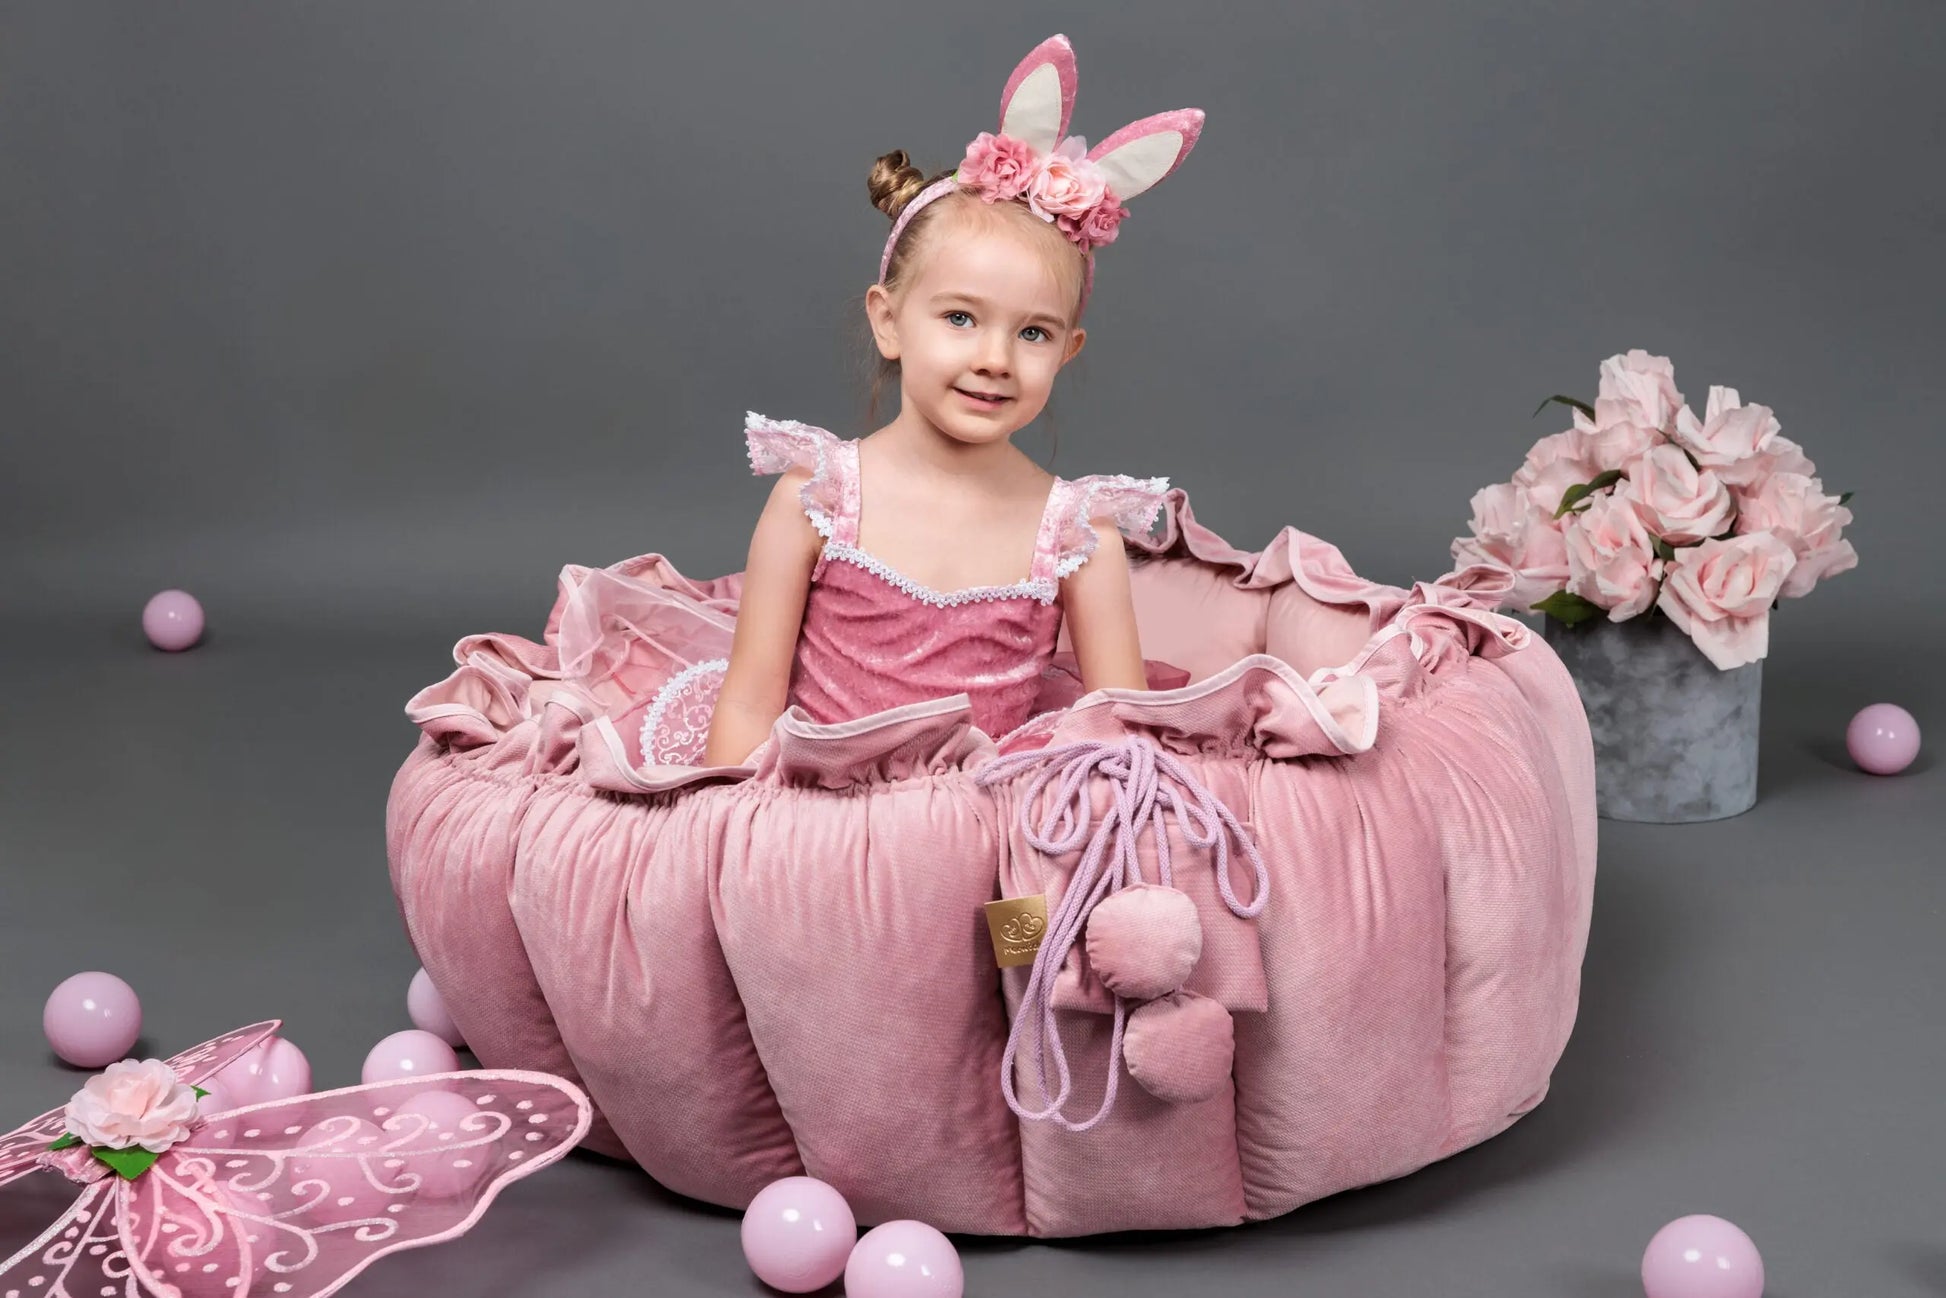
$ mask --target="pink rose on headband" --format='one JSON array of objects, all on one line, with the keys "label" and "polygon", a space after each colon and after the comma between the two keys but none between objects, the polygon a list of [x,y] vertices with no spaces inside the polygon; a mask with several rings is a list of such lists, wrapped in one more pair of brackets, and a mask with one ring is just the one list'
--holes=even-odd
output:
[{"label": "pink rose on headband", "polygon": [[1104,201],[1107,195],[1107,179],[1086,157],[1086,140],[1079,136],[1070,136],[1039,160],[1026,190],[1028,205],[1037,216],[1051,222],[1062,216],[1079,218]]},{"label": "pink rose on headband", "polygon": [[1014,198],[1025,192],[1033,178],[1039,159],[1037,152],[1026,142],[1008,136],[982,132],[969,145],[965,156],[956,171],[961,186],[976,190],[986,202],[991,202]]},{"label": "pink rose on headband", "polygon": [[1118,205],[1111,190],[1105,192],[1103,200],[1080,218],[1061,216],[1056,218],[1057,225],[1079,241],[1091,247],[1112,243],[1117,236],[1119,223],[1128,216],[1128,208]]},{"label": "pink rose on headband", "polygon": [[1727,670],[1757,661],[1767,654],[1769,610],[1796,561],[1789,547],[1770,533],[1755,533],[1677,550],[1669,564],[1657,604],[1718,668]]}]

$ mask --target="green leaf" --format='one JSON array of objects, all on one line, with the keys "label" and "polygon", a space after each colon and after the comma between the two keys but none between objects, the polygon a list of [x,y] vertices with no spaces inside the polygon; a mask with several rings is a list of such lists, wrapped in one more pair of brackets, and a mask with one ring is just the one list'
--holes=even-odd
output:
[{"label": "green leaf", "polygon": [[1603,610],[1596,604],[1566,590],[1554,593],[1530,609],[1553,617],[1567,625],[1572,626],[1601,614]]},{"label": "green leaf", "polygon": [[1672,561],[1675,556],[1675,547],[1659,536],[1652,536],[1652,543],[1653,553],[1659,558],[1665,561]]},{"label": "green leaf", "polygon": [[191,1086],[198,1099],[209,1096],[209,1092],[199,1086]]},{"label": "green leaf", "polygon": [[1838,504],[1842,506],[1846,504],[1853,496],[1856,493],[1852,491],[1846,491],[1839,496],[1838,500]]},{"label": "green leaf", "polygon": [[1582,401],[1563,395],[1554,395],[1542,401],[1530,418],[1536,416],[1550,404],[1558,403],[1570,406],[1593,418],[1594,414],[1593,407]]},{"label": "green leaf", "polygon": [[161,1155],[139,1147],[132,1147],[125,1149],[114,1149],[96,1146],[93,1151],[95,1157],[126,1179],[133,1180],[155,1163]]},{"label": "green leaf", "polygon": [[81,1143],[80,1138],[72,1133],[66,1133],[47,1147],[49,1151],[57,1151],[72,1147]]},{"label": "green leaf", "polygon": [[1623,478],[1622,470],[1612,469],[1599,474],[1589,482],[1572,485],[1564,492],[1561,502],[1554,515],[1558,518],[1566,514],[1581,500],[1594,492],[1611,486]]}]

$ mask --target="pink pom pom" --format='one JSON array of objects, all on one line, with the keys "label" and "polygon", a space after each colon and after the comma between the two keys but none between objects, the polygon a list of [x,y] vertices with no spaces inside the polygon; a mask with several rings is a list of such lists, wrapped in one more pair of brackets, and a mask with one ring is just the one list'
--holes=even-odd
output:
[{"label": "pink pom pom", "polygon": [[203,610],[199,602],[187,592],[170,588],[157,593],[146,604],[142,618],[145,635],[155,647],[169,651],[180,651],[196,643],[203,633],[205,623]]},{"label": "pink pom pom", "polygon": [[1661,1228],[1646,1247],[1641,1269],[1646,1298],[1761,1298],[1765,1281],[1762,1260],[1751,1238],[1734,1224],[1715,1216],[1700,1214],[1679,1218]]},{"label": "pink pom pom", "polygon": [[793,1176],[774,1181],[759,1191],[744,1214],[740,1231],[744,1257],[757,1277],[770,1287],[789,1293],[808,1293],[825,1287],[842,1275],[858,1237],[854,1215],[842,1195],[827,1183],[811,1177]]},{"label": "pink pom pom", "polygon": [[48,997],[43,1009],[43,1030],[53,1051],[67,1063],[84,1068],[100,1068],[126,1058],[141,1033],[142,1015],[139,999],[128,983],[113,975],[98,970],[74,974],[59,984]]},{"label": "pink pom pom", "polygon": [[1124,1055],[1130,1075],[1149,1093],[1170,1103],[1197,1103],[1220,1095],[1230,1076],[1234,1055],[1234,1021],[1226,1008],[1215,1000],[1188,992],[1177,992],[1138,1007],[1128,1018],[1124,1041]]},{"label": "pink pom pom", "polygon": [[1904,771],[1917,756],[1920,748],[1920,732],[1917,721],[1906,709],[1890,703],[1876,703],[1861,709],[1849,723],[1846,736],[1847,748],[1854,761],[1864,770],[1875,775],[1891,775]]},{"label": "pink pom pom", "polygon": [[368,1084],[391,1079],[453,1072],[459,1070],[459,1060],[451,1046],[429,1032],[417,1029],[409,1029],[386,1036],[372,1048],[362,1066],[361,1081]]},{"label": "pink pom pom", "polygon": [[880,1224],[857,1242],[843,1271],[845,1298],[962,1298],[964,1287],[963,1267],[957,1252],[945,1235],[921,1221],[901,1220]]},{"label": "pink pom pom", "polygon": [[1087,956],[1092,970],[1111,991],[1132,1000],[1147,1001],[1181,988],[1200,957],[1203,938],[1195,903],[1179,889],[1137,882],[1102,900],[1090,913],[1085,932]]}]

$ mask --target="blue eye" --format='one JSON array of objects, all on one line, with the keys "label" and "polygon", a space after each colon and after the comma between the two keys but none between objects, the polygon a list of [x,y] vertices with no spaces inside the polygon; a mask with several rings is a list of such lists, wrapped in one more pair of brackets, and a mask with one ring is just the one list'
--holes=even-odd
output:
[{"label": "blue eye", "polygon": [[962,310],[954,310],[946,313],[945,317],[949,322],[953,321],[955,317],[962,317],[970,321],[971,318],[969,313]]},{"label": "blue eye", "polygon": [[1040,326],[1028,326],[1022,333],[1030,331],[1037,333],[1042,337],[1029,341],[1040,341],[1048,339],[1050,336],[1047,330]]}]

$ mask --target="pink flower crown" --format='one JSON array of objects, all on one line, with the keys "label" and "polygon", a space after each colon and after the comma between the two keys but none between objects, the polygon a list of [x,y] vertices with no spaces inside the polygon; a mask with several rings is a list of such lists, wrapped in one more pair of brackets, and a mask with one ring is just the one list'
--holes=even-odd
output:
[{"label": "pink flower crown", "polygon": [[999,132],[976,135],[955,172],[926,188],[904,207],[893,226],[882,254],[879,281],[883,285],[894,247],[912,218],[926,206],[956,189],[975,193],[988,203],[1021,199],[1036,216],[1057,226],[1084,254],[1083,308],[1092,288],[1094,248],[1112,242],[1129,211],[1123,204],[1172,173],[1196,144],[1205,116],[1201,109],[1179,109],[1145,118],[1123,127],[1090,150],[1084,137],[1067,135],[1077,85],[1074,52],[1066,37],[1056,34],[1040,44],[1016,67],[1003,92]]}]

